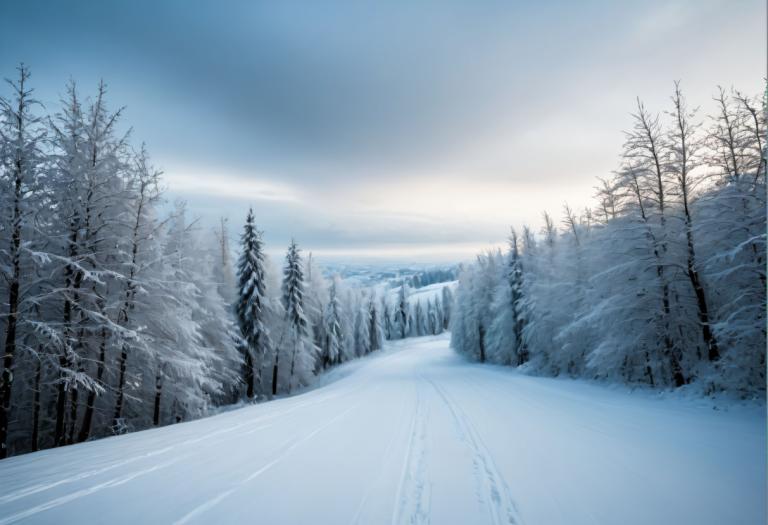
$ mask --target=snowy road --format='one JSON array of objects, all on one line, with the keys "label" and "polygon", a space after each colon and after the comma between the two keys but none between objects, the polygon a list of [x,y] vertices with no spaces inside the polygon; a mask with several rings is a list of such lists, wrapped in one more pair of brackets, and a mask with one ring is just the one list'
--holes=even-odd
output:
[{"label": "snowy road", "polygon": [[526,377],[498,367],[469,364],[449,350],[447,336],[406,340],[392,346],[386,352],[336,370],[337,380],[300,396],[236,410],[195,422],[0,461],[0,523],[117,523],[411,524],[424,523],[447,524],[736,524],[765,523],[765,418],[760,407],[734,407],[716,411],[702,403],[669,399],[579,382]]}]

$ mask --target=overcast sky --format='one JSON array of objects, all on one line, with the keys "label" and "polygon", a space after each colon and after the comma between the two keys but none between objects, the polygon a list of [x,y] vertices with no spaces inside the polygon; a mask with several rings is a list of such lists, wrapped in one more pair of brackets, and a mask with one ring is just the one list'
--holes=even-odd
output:
[{"label": "overcast sky", "polygon": [[9,78],[20,60],[30,65],[38,97],[54,111],[66,80],[74,77],[84,92],[92,92],[99,78],[107,80],[113,106],[126,105],[125,123],[134,127],[134,141],[146,141],[155,163],[165,171],[169,198],[188,199],[192,211],[211,223],[219,214],[228,217],[235,237],[250,204],[270,246],[282,248],[291,236],[321,256],[347,258],[373,257],[435,261],[466,257],[478,249],[504,240],[510,224],[539,226],[542,209],[559,215],[563,201],[579,208],[590,204],[595,178],[613,170],[636,95],[655,111],[667,109],[674,80],[680,79],[690,101],[706,110],[718,83],[759,94],[766,72],[765,0],[598,1],[300,1],[68,1],[1,0],[0,5],[0,75]]}]

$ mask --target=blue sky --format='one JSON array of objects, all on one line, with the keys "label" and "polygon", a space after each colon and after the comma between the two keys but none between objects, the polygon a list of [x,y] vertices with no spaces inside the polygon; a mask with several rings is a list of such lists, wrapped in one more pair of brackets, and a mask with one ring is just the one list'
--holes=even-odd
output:
[{"label": "blue sky", "polygon": [[146,142],[156,164],[166,172],[169,198],[188,199],[192,211],[211,222],[223,214],[237,227],[252,204],[270,245],[282,248],[293,235],[307,248],[326,256],[440,260],[466,257],[479,248],[503,241],[509,225],[539,224],[543,208],[558,214],[564,200],[579,208],[589,204],[595,179],[615,169],[622,137],[637,95],[654,111],[666,110],[673,81],[679,78],[690,100],[706,110],[718,83],[758,93],[765,75],[765,6],[763,0],[599,1],[347,1],[105,1],[57,2],[4,0],[0,5],[0,74],[11,77],[15,64],[24,60],[31,68],[38,97],[53,109],[67,79],[74,78],[85,93],[92,92],[99,78],[107,80],[113,105],[126,105],[125,123],[134,127],[134,140]]}]

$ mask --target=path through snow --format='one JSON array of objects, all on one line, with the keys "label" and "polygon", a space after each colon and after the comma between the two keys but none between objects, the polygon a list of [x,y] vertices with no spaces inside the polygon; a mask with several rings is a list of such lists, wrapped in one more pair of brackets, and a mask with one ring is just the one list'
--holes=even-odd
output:
[{"label": "path through snow", "polygon": [[449,350],[447,335],[402,341],[389,345],[388,350],[331,373],[339,379],[302,395],[228,412],[199,421],[17,457],[0,462],[0,523],[143,523],[398,524],[681,524],[758,524],[766,521],[766,421],[761,407],[737,406],[715,411],[706,403],[665,398],[573,381],[526,377],[507,369],[468,363]]}]

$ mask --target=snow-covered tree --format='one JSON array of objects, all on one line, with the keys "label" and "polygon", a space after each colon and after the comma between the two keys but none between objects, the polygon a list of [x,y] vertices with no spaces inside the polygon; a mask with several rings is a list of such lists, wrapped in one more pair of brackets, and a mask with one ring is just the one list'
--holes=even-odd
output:
[{"label": "snow-covered tree", "polygon": [[355,355],[358,357],[366,355],[372,351],[371,343],[370,322],[370,311],[368,302],[363,296],[362,300],[357,301],[355,319]]},{"label": "snow-covered tree", "polygon": [[367,314],[368,319],[369,351],[373,351],[380,350],[383,346],[384,337],[381,320],[381,314],[376,297],[375,289],[371,291],[368,297]]},{"label": "snow-covered tree", "polygon": [[[288,394],[292,391],[295,382],[298,385],[306,384],[313,374],[316,349],[310,332],[311,328],[304,313],[304,281],[303,266],[298,245],[292,240],[288,250],[283,274],[282,293],[282,301],[285,318],[285,324],[280,347],[276,353],[275,366],[276,372],[278,367],[277,355],[281,352],[289,359],[289,370],[286,387]],[[273,395],[276,391],[278,383],[274,383],[273,388]]]},{"label": "snow-covered tree", "polygon": [[441,303],[443,315],[442,314],[443,324],[443,329],[448,330],[450,326],[452,312],[454,301],[453,293],[450,286],[444,286],[441,291],[442,299]]},{"label": "snow-covered tree", "polygon": [[403,339],[409,334],[409,322],[410,312],[409,314],[408,292],[405,284],[402,284],[398,291],[397,301],[394,312],[393,329],[392,331],[395,338]]},{"label": "snow-covered tree", "polygon": [[30,310],[25,304],[25,293],[29,288],[29,279],[35,275],[27,266],[36,264],[30,248],[29,236],[34,228],[35,207],[43,205],[40,200],[44,163],[41,148],[45,133],[41,118],[35,111],[39,104],[33,97],[28,82],[31,72],[22,64],[18,69],[18,81],[8,81],[12,92],[12,99],[0,98],[0,240],[0,273],[4,281],[2,302],[8,309],[1,314],[4,321],[2,373],[0,377],[0,459],[6,457],[9,419],[14,387],[15,361],[21,346],[23,326]]},{"label": "snow-covered tree", "polygon": [[[522,247],[514,240],[503,272],[495,254],[482,254],[476,263],[461,270],[451,322],[453,348],[473,358],[510,364],[535,373],[589,377],[668,388],[689,384],[706,393],[725,389],[749,397],[765,390],[765,207],[765,117],[758,102],[735,91],[716,95],[717,112],[707,133],[703,132],[694,112],[688,109],[677,84],[665,122],[638,102],[632,129],[627,133],[620,168],[598,188],[596,213],[586,209],[579,214],[566,205],[561,232],[546,213],[539,243],[528,228],[523,228]],[[517,359],[516,341],[523,345],[528,359]]]},{"label": "snow-covered tree", "polygon": [[335,275],[330,284],[328,305],[325,309],[324,326],[325,341],[323,348],[323,368],[327,368],[341,362],[344,345],[344,337],[342,309],[339,294],[339,277]]},{"label": "snow-covered tree", "polygon": [[311,252],[305,261],[305,312],[310,325],[315,346],[320,350],[318,354],[315,366],[316,373],[324,368],[325,330],[325,308],[328,302],[328,283],[326,279],[323,275],[322,269],[317,263]]},{"label": "snow-covered tree", "polygon": [[383,326],[382,325],[383,336],[386,340],[390,340],[395,338],[393,330],[392,316],[390,311],[390,307],[386,298],[386,296],[383,296],[381,302],[381,307]]},{"label": "snow-covered tree", "polygon": [[236,313],[242,339],[241,350],[244,359],[243,372],[243,379],[246,385],[246,396],[250,399],[254,397],[257,387],[262,392],[265,387],[261,372],[263,363],[271,353],[271,344],[269,330],[266,323],[269,302],[266,297],[266,282],[262,235],[256,226],[252,207],[248,213],[241,240],[241,253],[237,266],[237,278],[238,282],[237,293]]}]

